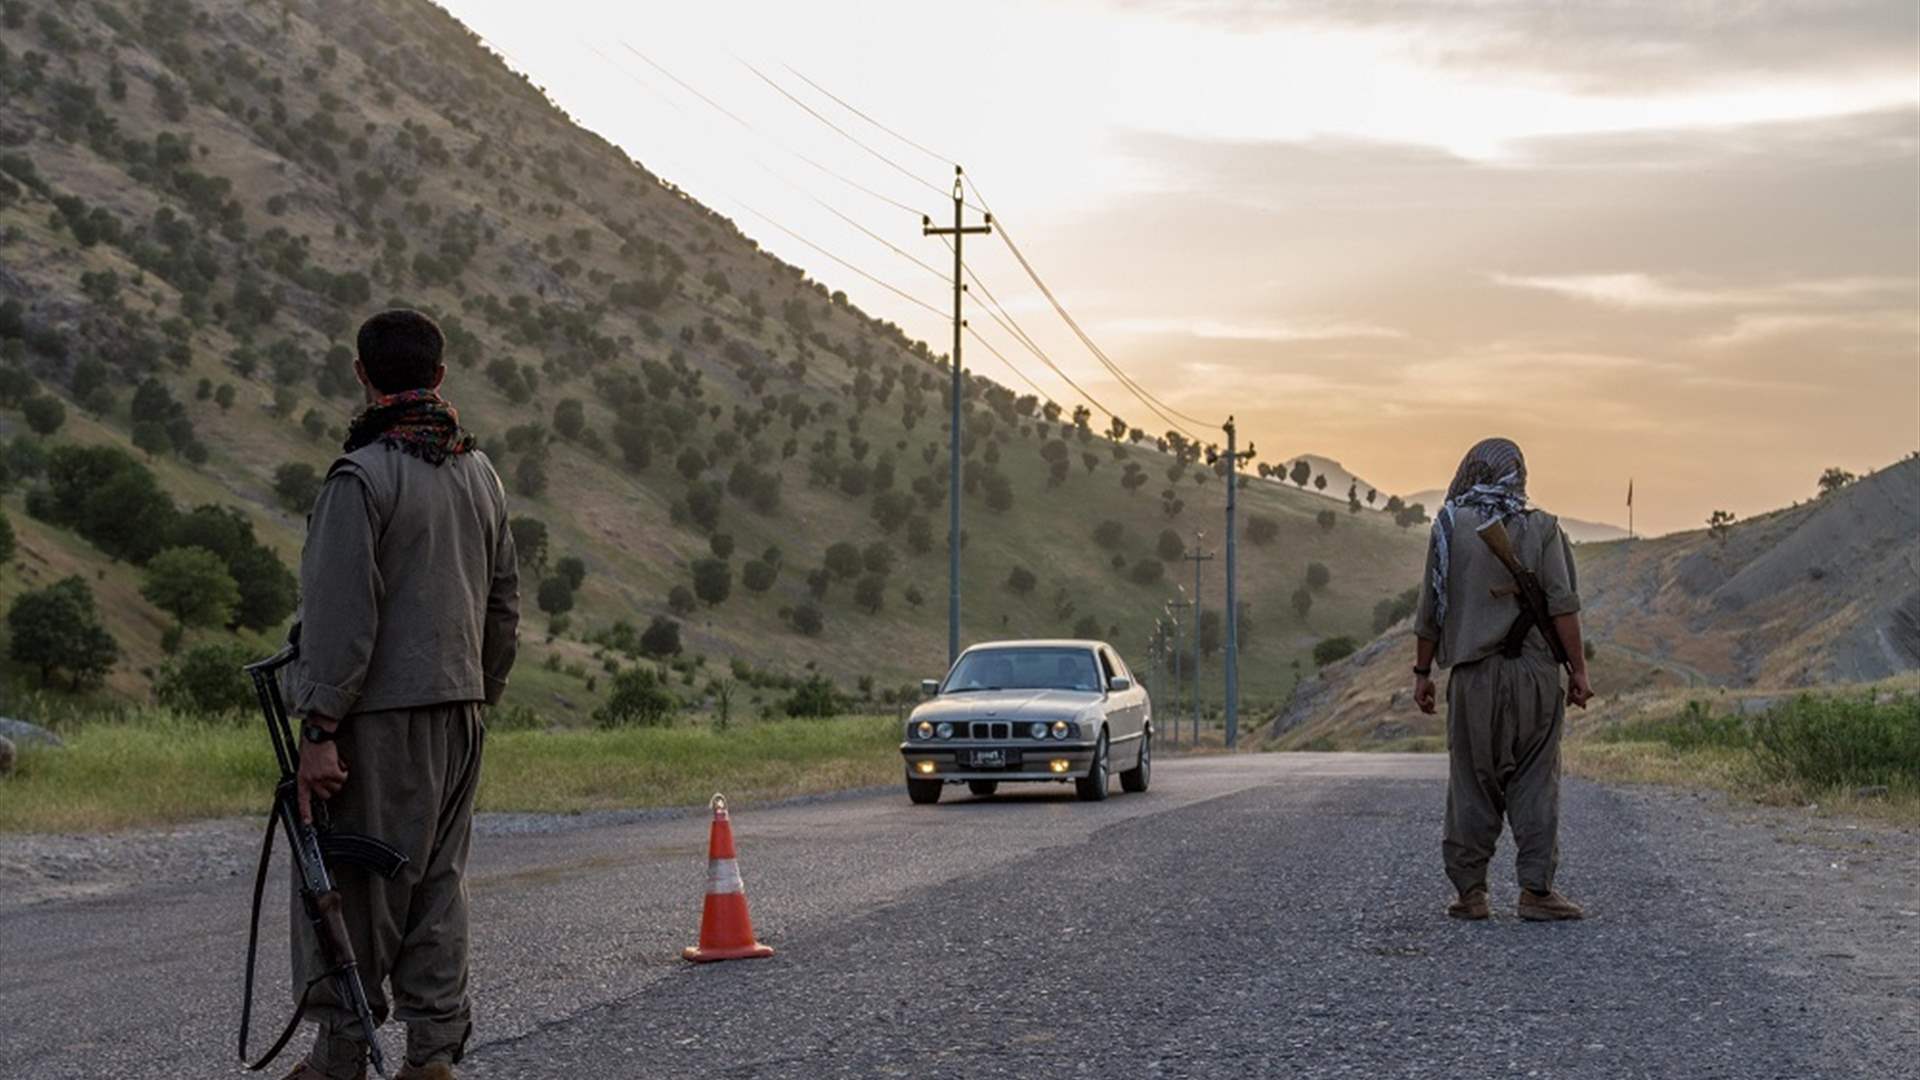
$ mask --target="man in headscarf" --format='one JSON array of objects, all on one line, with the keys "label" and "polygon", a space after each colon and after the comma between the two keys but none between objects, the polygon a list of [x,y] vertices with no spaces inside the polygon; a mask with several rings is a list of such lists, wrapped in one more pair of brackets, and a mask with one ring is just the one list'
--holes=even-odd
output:
[{"label": "man in headscarf", "polygon": [[[343,454],[333,463],[310,516],[301,569],[300,657],[289,674],[290,708],[303,719],[297,793],[303,818],[324,800],[334,828],[381,837],[410,859],[392,881],[349,862],[334,868],[347,929],[377,1024],[391,1015],[406,1024],[406,1063],[396,1080],[451,1080],[469,1038],[467,860],[484,733],[481,705],[498,702],[515,658],[518,615],[517,562],[502,483],[439,389],[445,374],[442,331],[422,313],[398,309],[374,315],[359,329],[355,369],[369,403],[351,422]],[[288,1080],[364,1080],[367,1051],[364,1031],[323,979],[312,991],[319,1031],[313,1049]],[[292,944],[296,988],[324,973],[310,924],[296,901]]]},{"label": "man in headscarf", "polygon": [[[1447,913],[1459,919],[1485,919],[1491,914],[1486,872],[1505,819],[1516,841],[1520,918],[1539,921],[1580,919],[1584,911],[1553,888],[1558,858],[1559,753],[1567,703],[1583,708],[1591,697],[1578,619],[1579,602],[1572,550],[1554,515],[1528,507],[1526,463],[1520,449],[1509,439],[1492,438],[1475,445],[1462,460],[1433,524],[1415,624],[1417,638],[1414,701],[1425,714],[1437,711],[1432,665],[1451,668],[1447,689],[1450,774],[1443,851],[1446,870],[1458,894]],[[1546,596],[1551,626],[1534,626],[1514,648],[1508,641],[1522,610],[1513,576],[1475,532],[1496,520],[1505,526],[1520,564],[1536,575]],[[1557,634],[1571,662],[1571,677],[1565,689],[1545,633]]]}]

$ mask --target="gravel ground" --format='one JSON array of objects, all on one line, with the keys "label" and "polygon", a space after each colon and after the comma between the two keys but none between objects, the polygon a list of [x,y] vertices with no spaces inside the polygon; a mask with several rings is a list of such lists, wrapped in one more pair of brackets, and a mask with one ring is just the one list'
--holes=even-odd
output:
[{"label": "gravel ground", "polygon": [[[1496,866],[1494,921],[1467,925],[1446,920],[1437,845],[1442,763],[1413,755],[1287,755],[1161,761],[1153,793],[1080,805],[1066,791],[917,808],[893,791],[739,811],[736,821],[758,928],[781,952],[771,960],[693,968],[676,960],[696,923],[706,823],[699,813],[649,813],[610,821],[490,819],[475,854],[477,1040],[463,1077],[1203,1076],[1912,1077],[1920,1023],[1920,835],[1791,812],[1730,809],[1714,798],[1568,784],[1562,885],[1595,915],[1580,925],[1525,925],[1512,916],[1511,853]],[[238,822],[171,830],[164,838],[0,838],[0,1078],[227,1075],[253,824]],[[127,889],[128,847],[148,847],[171,883]],[[21,903],[12,886],[53,866],[64,876],[39,902]]]}]

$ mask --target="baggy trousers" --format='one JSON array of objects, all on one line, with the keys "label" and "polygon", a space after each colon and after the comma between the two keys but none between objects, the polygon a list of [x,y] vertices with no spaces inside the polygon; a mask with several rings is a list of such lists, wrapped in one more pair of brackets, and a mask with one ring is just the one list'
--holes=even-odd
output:
[{"label": "baggy trousers", "polygon": [[1452,668],[1447,687],[1450,772],[1443,851],[1446,872],[1460,894],[1486,886],[1488,864],[1495,850],[1504,819],[1511,827],[1517,847],[1517,874],[1521,887],[1541,894],[1552,889],[1558,858],[1560,740],[1564,725],[1565,699],[1557,664],[1529,652],[1516,660],[1497,655]]},{"label": "baggy trousers", "polygon": [[[383,1022],[389,1014],[407,1024],[407,1059],[414,1064],[460,1061],[471,1026],[468,992],[468,900],[464,874],[470,846],[473,808],[485,736],[480,704],[462,703],[355,715],[341,725],[338,748],[349,779],[326,805],[335,829],[375,836],[406,854],[409,864],[391,882],[356,864],[330,867],[342,899],[346,924],[376,1021]],[[321,1026],[308,1063],[331,1080],[347,1080],[358,1075],[366,1049],[352,1009],[336,999],[329,979],[315,988],[309,1013]],[[324,969],[296,890],[293,903],[293,966],[296,992]]]}]

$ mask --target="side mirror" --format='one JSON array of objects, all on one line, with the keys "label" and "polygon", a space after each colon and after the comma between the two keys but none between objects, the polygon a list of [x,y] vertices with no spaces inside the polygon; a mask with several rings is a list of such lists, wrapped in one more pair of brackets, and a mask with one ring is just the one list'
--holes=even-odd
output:
[{"label": "side mirror", "polygon": [[1112,692],[1123,692],[1132,689],[1133,685],[1133,681],[1127,677],[1117,676],[1109,680],[1109,690]]},{"label": "side mirror", "polygon": [[939,690],[940,681],[936,679],[922,679],[920,685],[920,689],[923,696],[928,697],[935,696]]}]

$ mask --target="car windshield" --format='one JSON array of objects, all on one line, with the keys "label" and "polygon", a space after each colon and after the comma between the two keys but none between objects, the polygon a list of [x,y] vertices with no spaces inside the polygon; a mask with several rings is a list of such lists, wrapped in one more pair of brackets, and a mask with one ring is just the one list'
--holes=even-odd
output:
[{"label": "car windshield", "polygon": [[1048,689],[1092,692],[1099,690],[1100,682],[1093,654],[1088,649],[1068,647],[1017,647],[974,650],[962,656],[942,690],[944,694],[1006,689]]}]

